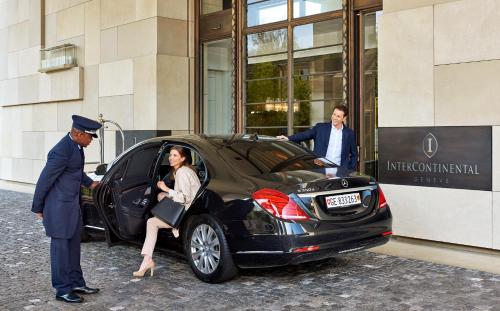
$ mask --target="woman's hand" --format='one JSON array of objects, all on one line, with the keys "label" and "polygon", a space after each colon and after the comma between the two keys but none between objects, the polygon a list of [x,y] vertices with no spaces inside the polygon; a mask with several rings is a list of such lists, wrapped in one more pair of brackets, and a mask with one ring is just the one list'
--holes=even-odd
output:
[{"label": "woman's hand", "polygon": [[158,181],[157,183],[157,187],[163,191],[168,192],[169,190],[169,189],[163,181]]}]

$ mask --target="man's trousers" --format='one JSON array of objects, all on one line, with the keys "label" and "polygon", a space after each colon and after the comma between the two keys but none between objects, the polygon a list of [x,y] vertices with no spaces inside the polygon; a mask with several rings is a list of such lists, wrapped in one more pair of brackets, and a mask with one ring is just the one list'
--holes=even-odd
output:
[{"label": "man's trousers", "polygon": [[57,291],[56,295],[63,295],[71,292],[72,288],[86,286],[80,264],[80,258],[81,226],[82,224],[80,219],[79,225],[70,239],[51,238],[51,248],[50,253],[51,261],[52,285]]}]

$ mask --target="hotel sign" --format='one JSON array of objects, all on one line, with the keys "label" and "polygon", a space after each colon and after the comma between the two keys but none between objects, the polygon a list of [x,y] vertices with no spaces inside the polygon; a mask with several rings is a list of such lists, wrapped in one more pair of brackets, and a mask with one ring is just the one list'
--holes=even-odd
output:
[{"label": "hotel sign", "polygon": [[407,128],[379,128],[379,182],[383,183],[394,184],[479,190],[492,190],[492,127],[409,127]]}]

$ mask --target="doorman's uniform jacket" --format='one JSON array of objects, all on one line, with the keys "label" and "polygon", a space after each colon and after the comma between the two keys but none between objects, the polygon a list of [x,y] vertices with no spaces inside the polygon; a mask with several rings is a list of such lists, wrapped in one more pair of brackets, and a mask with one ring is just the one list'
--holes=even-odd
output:
[{"label": "doorman's uniform jacket", "polygon": [[78,144],[74,142],[68,134],[63,138],[52,148],[48,154],[48,159],[46,165],[42,171],[36,186],[33,201],[32,212],[37,213],[43,213],[43,222],[47,235],[53,238],[68,239],[72,237],[77,229],[81,215],[79,203],[81,185],[88,187],[92,184],[92,179],[87,176],[83,171],[84,163],[84,156],[83,149],[79,148]]}]

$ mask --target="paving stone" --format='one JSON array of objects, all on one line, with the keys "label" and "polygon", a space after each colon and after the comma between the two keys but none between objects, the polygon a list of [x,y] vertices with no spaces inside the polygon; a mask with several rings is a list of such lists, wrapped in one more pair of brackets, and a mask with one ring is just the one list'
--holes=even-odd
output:
[{"label": "paving stone", "polygon": [[101,288],[100,294],[85,296],[84,304],[70,305],[54,300],[54,292],[50,283],[49,238],[45,236],[42,223],[30,212],[32,196],[28,194],[0,190],[0,310],[208,310],[383,310],[500,310],[500,276],[495,274],[368,252],[349,254],[339,258],[293,266],[268,269],[242,270],[238,278],[222,284],[207,284],[200,281],[194,276],[187,263],[180,254],[173,252],[156,253],[157,270],[152,278],[134,279],[131,274],[139,266],[141,259],[139,246],[122,245],[109,248],[101,241],[82,244],[82,268],[88,285]]}]

